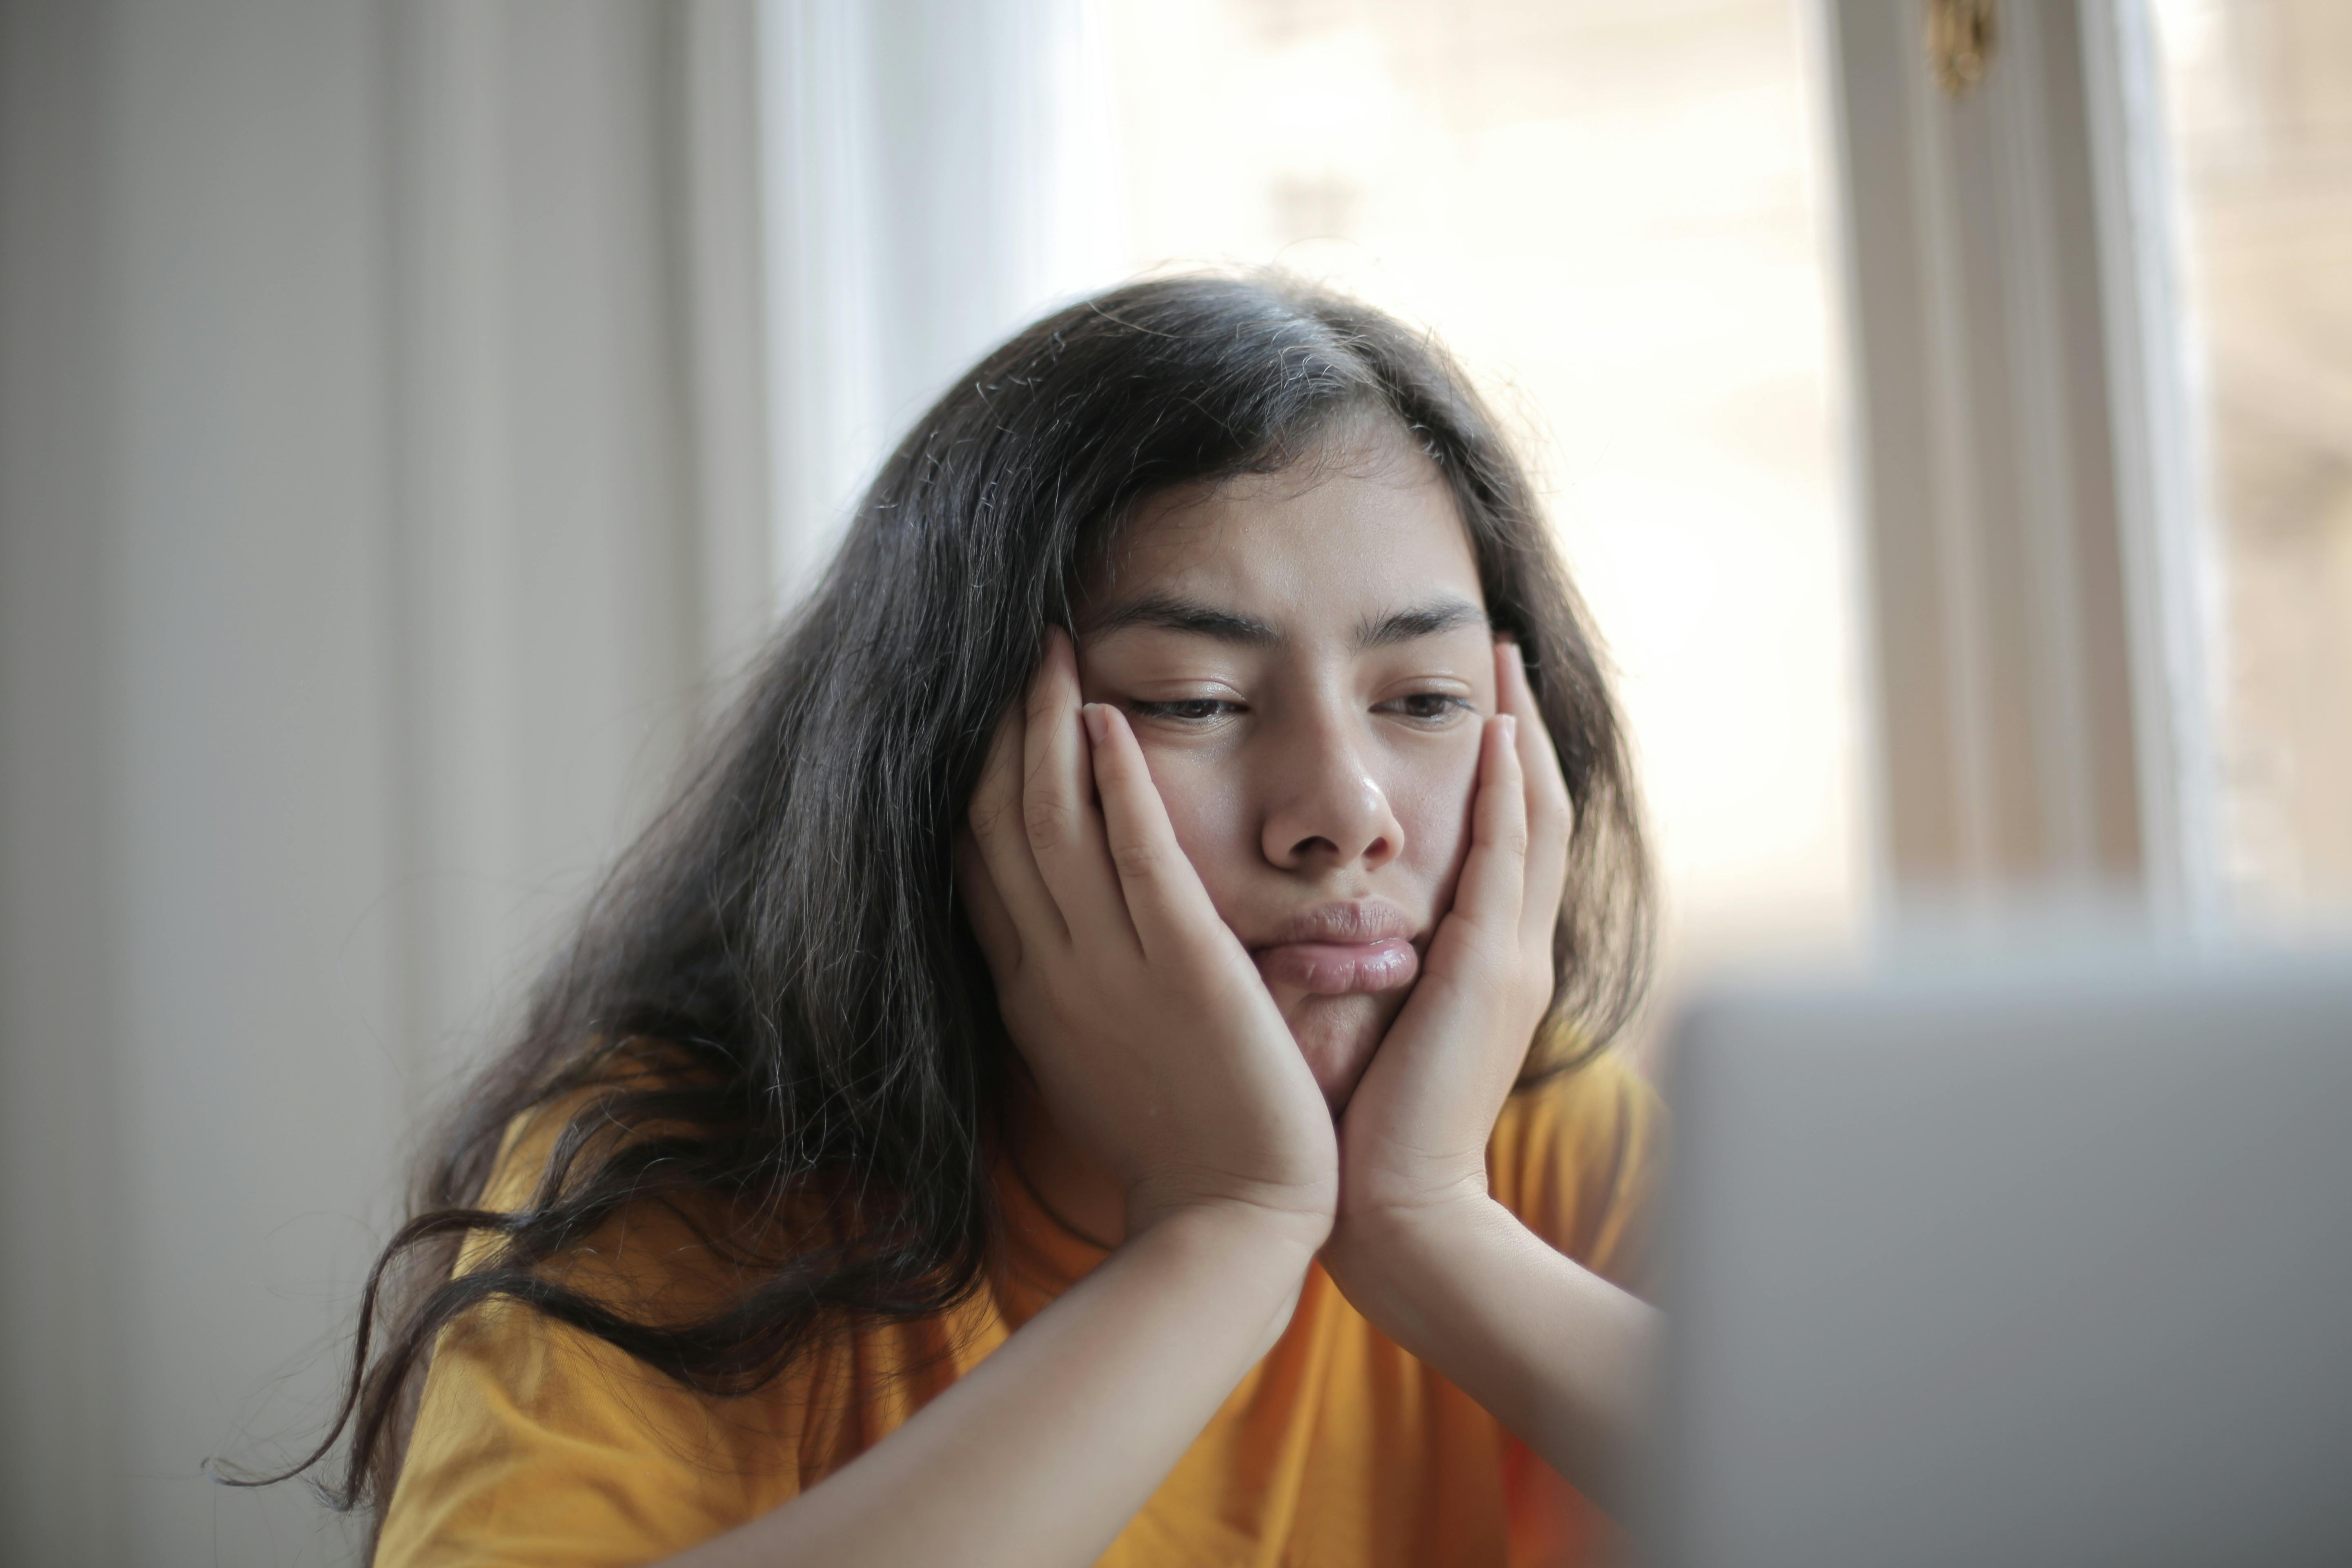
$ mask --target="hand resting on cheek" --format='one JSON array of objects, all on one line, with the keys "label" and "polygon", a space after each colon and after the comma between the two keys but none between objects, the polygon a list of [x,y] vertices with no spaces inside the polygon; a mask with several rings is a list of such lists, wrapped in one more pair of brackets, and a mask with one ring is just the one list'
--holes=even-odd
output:
[{"label": "hand resting on cheek", "polygon": [[1219,917],[1177,840],[1126,717],[1107,704],[1082,705],[1072,643],[1056,628],[1024,704],[1000,726],[969,814],[970,837],[959,843],[959,884],[995,981],[1006,1024],[1056,1130],[1119,1185],[1130,1237],[1171,1213],[1195,1206],[1247,1205],[1318,1246],[1328,1233],[1337,1201],[1337,1144],[1327,1106],[1247,952]]},{"label": "hand resting on cheek", "polygon": [[1485,721],[1467,857],[1413,991],[1377,1048],[1346,1110],[1341,1127],[1341,1244],[1351,1241],[1360,1221],[1394,1211],[1486,1198],[1486,1147],[1555,992],[1553,941],[1564,889],[1573,808],[1517,645],[1498,640],[1495,649],[1500,711]]},{"label": "hand resting on cheek", "polygon": [[1494,645],[1500,712],[1482,720],[1466,858],[1419,977],[1346,1106],[1335,1149],[1328,1115],[1257,965],[1217,912],[1170,827],[1167,811],[1126,718],[1108,704],[1081,704],[1069,639],[1055,630],[1023,708],[1008,716],[996,737],[959,855],[960,879],[1011,1030],[1055,1127],[1119,1186],[1130,1230],[1171,1205],[1245,1200],[1306,1217],[1336,1212],[1340,1227],[1394,1210],[1485,1197],[1485,1146],[1553,994],[1552,936],[1565,874],[1570,800],[1515,644]]}]

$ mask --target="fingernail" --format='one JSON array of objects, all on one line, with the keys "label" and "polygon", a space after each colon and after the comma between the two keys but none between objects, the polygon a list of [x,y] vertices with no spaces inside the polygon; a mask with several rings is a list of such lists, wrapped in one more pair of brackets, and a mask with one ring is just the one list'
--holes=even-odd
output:
[{"label": "fingernail", "polygon": [[1107,739],[1108,724],[1108,711],[1103,704],[1090,703],[1083,706],[1081,711],[1083,721],[1092,742],[1099,745]]},{"label": "fingernail", "polygon": [[1506,744],[1516,744],[1516,715],[1505,714],[1499,716]]}]

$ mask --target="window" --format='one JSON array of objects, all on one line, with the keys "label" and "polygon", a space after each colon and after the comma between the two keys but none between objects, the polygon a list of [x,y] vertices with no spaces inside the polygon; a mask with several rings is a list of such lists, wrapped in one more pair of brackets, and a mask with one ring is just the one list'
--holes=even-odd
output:
[{"label": "window", "polygon": [[1426,322],[1459,353],[1525,438],[1568,553],[1620,667],[1665,873],[1669,973],[1858,933],[1871,910],[2123,895],[2200,920],[2234,906],[2303,919],[2352,900],[2352,416],[2343,365],[2352,363],[2350,12],[2328,0],[2060,0],[1997,6],[1996,46],[1972,74],[1934,69],[1931,20],[1975,9],[1960,0],[1023,0],[763,1],[779,563],[799,582],[882,447],[960,364],[1056,300],[1165,265],[1274,262]]},{"label": "window", "polygon": [[2185,303],[2196,329],[2190,382],[2207,457],[2208,560],[2217,575],[2211,598],[2222,873],[2238,910],[2263,923],[2342,920],[2352,908],[2352,10],[2336,0],[2157,0],[2157,57],[2173,154]]}]

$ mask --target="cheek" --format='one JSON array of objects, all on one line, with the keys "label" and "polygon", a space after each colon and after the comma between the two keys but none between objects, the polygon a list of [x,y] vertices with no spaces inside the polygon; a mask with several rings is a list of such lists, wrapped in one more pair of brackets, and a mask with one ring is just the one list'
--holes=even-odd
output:
[{"label": "cheek", "polygon": [[1402,761],[1390,799],[1409,847],[1404,858],[1417,875],[1435,883],[1448,901],[1470,845],[1470,816],[1476,791],[1478,741],[1475,728],[1463,739]]},{"label": "cheek", "polygon": [[1154,746],[1144,744],[1150,772],[1165,805],[1178,843],[1200,877],[1215,908],[1230,923],[1241,892],[1256,864],[1257,847],[1232,761],[1193,752]]}]

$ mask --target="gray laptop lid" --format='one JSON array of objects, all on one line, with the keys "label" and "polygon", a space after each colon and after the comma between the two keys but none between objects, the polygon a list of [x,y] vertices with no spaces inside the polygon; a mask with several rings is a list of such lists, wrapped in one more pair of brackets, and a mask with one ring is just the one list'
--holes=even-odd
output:
[{"label": "gray laptop lid", "polygon": [[2200,963],[2108,954],[1717,994],[1685,1018],[1671,1067],[1676,1157],[1663,1220],[1663,1302],[1670,1317],[1645,1560],[1679,1568],[1936,1564],[2352,1563],[2352,963],[2341,958]]}]

